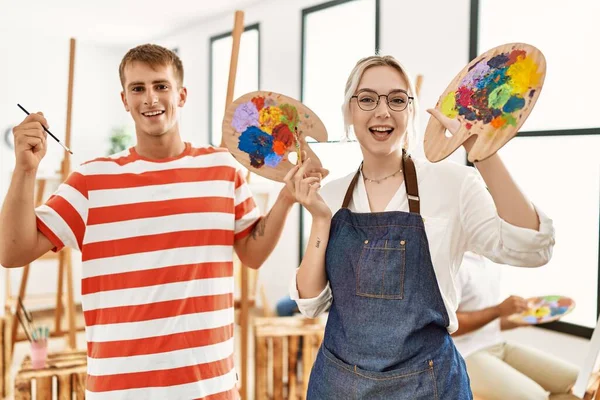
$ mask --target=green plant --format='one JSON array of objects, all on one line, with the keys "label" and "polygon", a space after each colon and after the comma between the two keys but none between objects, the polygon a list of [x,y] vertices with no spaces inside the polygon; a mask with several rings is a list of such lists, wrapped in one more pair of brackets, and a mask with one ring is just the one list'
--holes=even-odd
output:
[{"label": "green plant", "polygon": [[108,152],[108,155],[114,154],[122,151],[126,149],[131,146],[132,140],[132,136],[128,129],[124,125],[119,127],[115,127],[111,130],[111,134],[109,138],[110,144],[110,148]]}]

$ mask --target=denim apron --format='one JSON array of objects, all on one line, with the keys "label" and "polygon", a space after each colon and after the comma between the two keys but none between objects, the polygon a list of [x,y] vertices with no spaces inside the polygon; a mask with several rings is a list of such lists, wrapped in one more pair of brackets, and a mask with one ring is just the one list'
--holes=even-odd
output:
[{"label": "denim apron", "polygon": [[472,395],[464,361],[456,349],[447,330],[449,319],[438,286],[431,259],[427,237],[420,212],[416,171],[410,156],[404,155],[404,177],[411,212],[354,213],[347,208],[361,171],[358,170],[347,191],[342,207],[332,218],[329,242],[326,253],[326,271],[333,295],[323,342],[311,372],[307,396],[308,400],[351,399],[411,400],[426,399],[471,400]]}]

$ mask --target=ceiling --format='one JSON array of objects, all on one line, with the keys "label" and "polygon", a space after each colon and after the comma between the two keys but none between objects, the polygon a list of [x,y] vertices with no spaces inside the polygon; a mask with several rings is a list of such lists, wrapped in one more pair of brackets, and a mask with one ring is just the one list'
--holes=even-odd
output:
[{"label": "ceiling", "polygon": [[3,37],[7,31],[13,37],[25,36],[33,38],[37,35],[66,37],[75,37],[79,40],[88,40],[101,43],[114,44],[125,44],[158,38],[201,21],[231,13],[233,22],[233,12],[237,9],[242,9],[264,0],[144,0],[102,0],[98,2],[75,0],[32,0],[26,1],[0,0],[0,26]]}]

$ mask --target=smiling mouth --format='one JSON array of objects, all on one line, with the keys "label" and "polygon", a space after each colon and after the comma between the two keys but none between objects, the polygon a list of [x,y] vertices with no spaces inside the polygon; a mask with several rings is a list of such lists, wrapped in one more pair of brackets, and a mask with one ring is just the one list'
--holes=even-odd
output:
[{"label": "smiling mouth", "polygon": [[394,128],[390,127],[370,127],[369,130],[374,138],[381,141],[387,139],[391,134],[394,130]]},{"label": "smiling mouth", "polygon": [[164,110],[154,110],[156,111],[143,112],[142,115],[144,115],[146,117],[154,117],[159,116],[163,114],[164,114]]}]

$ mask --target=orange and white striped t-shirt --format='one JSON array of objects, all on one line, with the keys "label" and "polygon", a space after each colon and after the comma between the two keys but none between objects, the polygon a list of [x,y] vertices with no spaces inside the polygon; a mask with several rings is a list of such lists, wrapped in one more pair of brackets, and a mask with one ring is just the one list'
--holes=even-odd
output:
[{"label": "orange and white striped t-shirt", "polygon": [[86,328],[88,367],[86,399],[234,399],[236,378],[234,367],[233,250],[234,241],[247,235],[259,218],[259,211],[233,157],[226,150],[214,148],[194,148],[187,142],[185,151],[177,157],[158,161],[145,159],[137,154],[133,148],[107,158],[99,158],[84,164],[63,183],[47,203],[36,209],[39,230],[49,238],[59,251],[65,244],[82,252],[82,299]]}]

